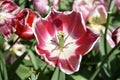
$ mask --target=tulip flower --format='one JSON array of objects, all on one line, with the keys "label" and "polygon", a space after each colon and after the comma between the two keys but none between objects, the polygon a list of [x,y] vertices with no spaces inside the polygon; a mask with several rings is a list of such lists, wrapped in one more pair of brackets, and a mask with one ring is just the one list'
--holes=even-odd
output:
[{"label": "tulip flower", "polygon": [[63,0],[51,0],[49,1],[53,4],[53,8],[57,10],[59,9],[60,2],[65,1]]},{"label": "tulip flower", "polygon": [[46,12],[49,8],[48,4],[48,0],[33,0],[33,4],[36,10],[41,13],[46,13]]},{"label": "tulip flower", "polygon": [[75,11],[69,12],[58,12],[53,9],[51,11],[46,18],[41,19],[41,18],[36,19],[34,24],[33,27],[33,31],[35,36],[37,40],[37,43],[35,49],[38,55],[49,64],[55,67],[57,67],[56,66],[60,68],[60,70],[67,74],[71,74],[79,70],[80,64],[82,57],[83,56],[87,54],[93,47],[98,39],[98,35],[94,34],[91,30],[86,27],[82,16],[81,13],[73,12]]},{"label": "tulip flower", "polygon": [[[25,45],[24,45],[19,42],[15,43],[11,49],[10,50],[10,51],[4,53],[4,55],[6,59],[7,62],[11,64],[16,61],[18,57],[19,57],[25,53],[26,49]],[[11,48],[10,47],[10,46],[6,41],[4,44],[4,48],[7,49]],[[28,55],[26,55],[24,59],[27,60],[29,60],[30,59]]]},{"label": "tulip flower", "polygon": [[89,15],[91,11],[92,13],[93,7],[93,0],[75,0],[73,4],[73,10],[78,12],[82,12],[83,17],[86,22]]},{"label": "tulip flower", "polygon": [[[46,13],[50,9],[50,5],[51,5],[54,9],[56,9],[56,10],[59,9],[60,2],[62,2],[63,0],[49,0],[49,1],[48,0],[33,0],[33,5],[34,5],[34,7],[40,13],[42,14]],[[50,5],[49,4],[50,4]]]},{"label": "tulip flower", "polygon": [[12,24],[11,26],[12,22],[12,19],[15,18],[15,13],[16,15],[19,10],[19,8],[13,1],[9,0],[0,0],[0,31],[3,36],[6,40],[12,35],[13,31]]},{"label": "tulip flower", "polygon": [[115,44],[116,46],[116,44],[120,44],[120,27],[118,27],[113,31],[112,36],[112,38]]},{"label": "tulip flower", "polygon": [[15,29],[15,33],[20,37],[25,40],[30,40],[34,38],[34,35],[32,29],[32,25],[35,18],[38,17],[38,14],[35,12],[31,10],[26,8],[26,9],[21,10],[16,16],[16,17],[13,21],[13,25]]},{"label": "tulip flower", "polygon": [[107,11],[104,5],[96,3],[95,2],[96,6],[93,11],[89,14],[88,19],[89,24],[92,30],[97,33],[100,34],[102,32],[104,32],[104,28],[105,29],[103,25],[104,24],[106,23],[107,17]]},{"label": "tulip flower", "polygon": [[120,9],[120,0],[115,0],[115,5],[118,9],[119,11]]}]

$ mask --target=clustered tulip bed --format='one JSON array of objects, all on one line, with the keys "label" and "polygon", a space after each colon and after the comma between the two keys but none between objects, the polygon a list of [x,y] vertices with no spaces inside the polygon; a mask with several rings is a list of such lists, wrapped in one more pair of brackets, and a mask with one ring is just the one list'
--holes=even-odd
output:
[{"label": "clustered tulip bed", "polygon": [[120,80],[120,26],[120,0],[0,0],[0,80]]}]

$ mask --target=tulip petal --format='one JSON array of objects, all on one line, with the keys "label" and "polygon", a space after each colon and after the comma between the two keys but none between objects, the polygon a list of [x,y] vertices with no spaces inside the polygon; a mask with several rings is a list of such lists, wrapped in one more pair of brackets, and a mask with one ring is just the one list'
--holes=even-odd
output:
[{"label": "tulip petal", "polygon": [[61,21],[63,31],[68,33],[69,34],[74,38],[76,39],[80,37],[81,35],[85,33],[86,29],[85,27],[85,23],[84,22],[81,14],[74,12],[69,13],[71,12],[65,12],[67,13],[61,13],[61,14],[56,16],[56,19],[53,19],[56,20],[57,18],[57,20]]},{"label": "tulip petal", "polygon": [[90,51],[93,47],[98,39],[99,38],[98,35],[95,34],[90,30],[88,28],[86,34],[81,37],[76,43],[77,44],[80,46],[76,49],[76,53],[79,54],[84,55]]},{"label": "tulip petal", "polygon": [[112,38],[115,44],[115,45],[119,43],[120,45],[120,27],[118,27],[113,31],[112,35]]},{"label": "tulip petal", "polygon": [[58,65],[63,72],[67,74],[71,74],[79,70],[80,66],[80,64],[82,57],[81,55],[77,56],[79,55],[73,55],[75,56],[71,56],[69,59],[61,60],[63,59],[59,59],[58,64]]},{"label": "tulip petal", "polygon": [[[42,43],[40,44],[46,43],[50,43],[50,39],[51,41],[52,39],[55,35],[55,29],[51,23],[47,21],[43,20],[38,20],[35,25],[34,24],[33,30],[35,33],[35,35],[37,38],[38,43]],[[41,46],[43,47],[44,46],[45,48],[45,45]]]},{"label": "tulip petal", "polygon": [[0,10],[1,8],[0,13],[0,31],[3,36],[7,41],[8,37],[9,39],[10,37],[13,33],[12,23],[12,19],[15,18],[15,13],[16,15],[19,10],[19,8],[13,1],[9,0],[3,0],[1,1],[0,2]]}]

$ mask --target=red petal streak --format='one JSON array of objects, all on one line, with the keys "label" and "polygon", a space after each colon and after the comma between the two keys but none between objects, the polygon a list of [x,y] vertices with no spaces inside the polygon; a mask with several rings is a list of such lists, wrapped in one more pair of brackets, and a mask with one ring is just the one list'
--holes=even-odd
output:
[{"label": "red petal streak", "polygon": [[93,48],[93,46],[96,42],[97,38],[98,40],[98,35],[95,34],[88,29],[87,30],[86,34],[81,37],[76,43],[76,44],[80,46],[76,49],[76,53],[79,54],[84,55]]},{"label": "red petal streak", "polygon": [[81,55],[73,55],[75,56],[71,56],[69,59],[63,60],[59,59],[58,64],[58,65],[62,71],[68,74],[71,74],[79,70],[80,64],[82,58]]},{"label": "red petal streak", "polygon": [[24,25],[21,25],[18,20],[15,20],[13,21],[15,25],[14,26],[16,30],[16,34],[20,36],[22,39],[29,40],[34,38],[34,35],[31,28]]},{"label": "red petal streak", "polygon": [[119,44],[118,43],[120,44],[120,27],[118,27],[113,31],[112,36],[112,38],[115,44]]},{"label": "red petal streak", "polygon": [[85,33],[86,29],[84,25],[85,25],[82,19],[82,18],[81,14],[74,12],[67,14],[67,12],[65,16],[65,13],[64,13],[60,15],[59,14],[57,18],[61,20],[62,22],[63,28],[66,33],[67,30],[68,34],[69,34],[75,39],[79,38],[79,36],[80,38],[82,34],[83,35]]},{"label": "red petal streak", "polygon": [[6,1],[2,0],[4,1],[2,4],[2,9],[7,12],[11,12],[11,13],[18,9],[19,8],[14,2],[10,1]]},{"label": "red petal streak", "polygon": [[54,27],[58,30],[56,31],[63,31],[63,28],[62,21],[58,19],[55,19],[53,22]]},{"label": "red petal streak", "polygon": [[29,10],[28,18],[27,19],[27,23],[30,24],[28,25],[32,27],[32,24],[35,17],[38,17],[38,15],[34,12],[31,10]]},{"label": "red petal streak", "polygon": [[42,45],[38,44],[37,43],[36,50],[38,54],[41,58],[42,59],[44,60],[49,64],[53,66],[55,66],[56,65],[58,61],[58,57],[50,57],[50,52],[47,50],[41,49],[40,45],[41,46]]},{"label": "red petal streak", "polygon": [[36,23],[35,32],[40,43],[40,39],[39,39],[41,36],[41,39],[45,40],[43,41],[50,40],[50,36],[51,38],[52,40],[52,38],[55,34],[55,29],[52,24],[47,21],[43,20],[40,20]]}]

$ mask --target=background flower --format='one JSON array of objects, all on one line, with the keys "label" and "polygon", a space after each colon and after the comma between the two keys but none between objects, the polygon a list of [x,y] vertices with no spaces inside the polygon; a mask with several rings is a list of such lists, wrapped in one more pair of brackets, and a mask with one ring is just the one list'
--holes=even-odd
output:
[{"label": "background flower", "polygon": [[15,29],[15,33],[20,37],[23,39],[28,40],[35,38],[34,37],[33,31],[32,30],[32,26],[34,19],[38,17],[38,14],[35,12],[31,10],[26,8],[26,9],[21,10],[16,16],[17,17],[13,20],[13,24],[11,25],[13,25]]},{"label": "background flower", "polygon": [[16,15],[19,10],[19,8],[13,1],[9,0],[1,0],[0,3],[0,30],[3,36],[6,40],[12,35],[13,31],[12,24],[11,26],[12,23],[12,19],[15,18],[15,13]]},{"label": "background flower", "polygon": [[48,0],[33,0],[33,4],[36,10],[40,12],[41,13],[46,13],[47,12],[49,8],[48,4]]},{"label": "background flower", "polygon": [[112,38],[115,44],[115,45],[120,43],[120,27],[118,27],[113,31],[112,36]]}]

